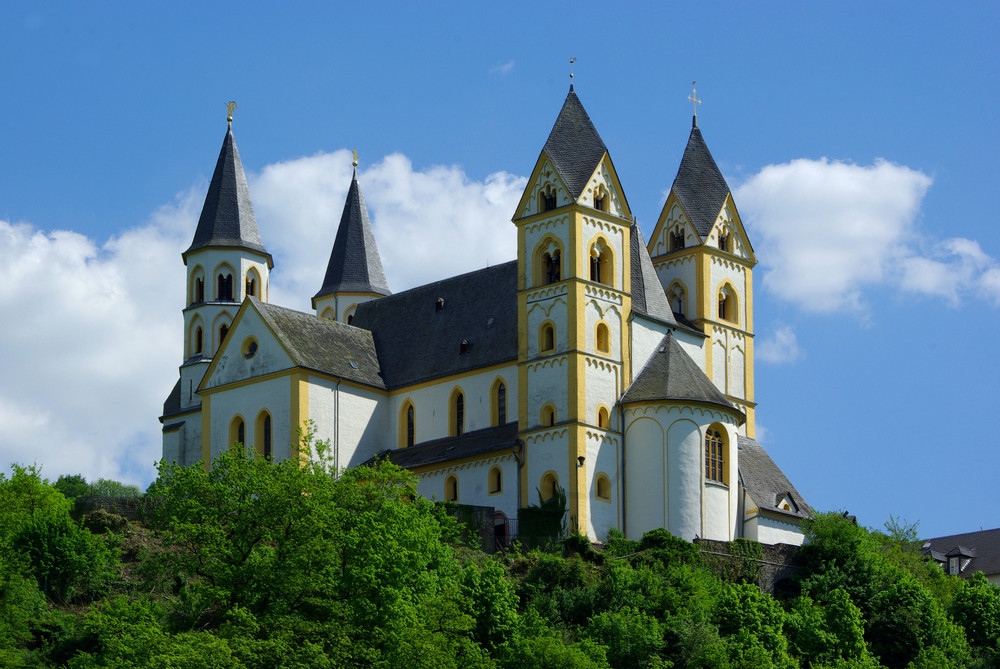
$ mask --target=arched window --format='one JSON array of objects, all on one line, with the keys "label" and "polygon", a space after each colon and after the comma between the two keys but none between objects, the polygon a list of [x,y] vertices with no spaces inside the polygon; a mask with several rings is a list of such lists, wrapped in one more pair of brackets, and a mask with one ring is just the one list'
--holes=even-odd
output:
[{"label": "arched window", "polygon": [[454,475],[449,475],[446,479],[444,489],[444,496],[445,500],[450,501],[457,502],[459,498],[458,478]]},{"label": "arched window", "polygon": [[203,330],[199,325],[195,330],[193,354],[203,354]]},{"label": "arched window", "polygon": [[497,379],[493,385],[491,395],[491,425],[498,426],[504,425],[507,421],[507,394],[505,382],[501,379]]},{"label": "arched window", "polygon": [[555,425],[556,421],[556,409],[551,403],[547,403],[542,407],[541,414],[541,425],[546,427]]},{"label": "arched window", "polygon": [[503,493],[503,475],[501,467],[495,466],[490,469],[488,476],[488,486],[489,494],[492,495]]},{"label": "arched window", "polygon": [[327,319],[331,320],[335,320],[336,316],[336,312],[332,308],[328,307],[322,311],[321,317]]},{"label": "arched window", "polygon": [[599,240],[591,245],[589,253],[590,261],[590,280],[599,283],[610,286],[613,285],[612,275],[613,269],[612,253],[603,240]]},{"label": "arched window", "polygon": [[270,461],[273,457],[272,438],[272,419],[270,414],[266,411],[262,411],[258,416],[255,425],[255,432],[256,452],[266,460]]},{"label": "arched window", "polygon": [[666,292],[667,298],[673,312],[681,315],[685,315],[685,305],[687,301],[685,285],[678,281],[673,281]]},{"label": "arched window", "polygon": [[603,185],[599,185],[594,193],[594,208],[601,211],[606,212],[608,211],[608,204],[609,198],[606,190]]},{"label": "arched window", "polygon": [[190,303],[193,304],[204,302],[205,289],[204,272],[200,266],[198,266],[193,269],[191,274],[192,280],[191,288]]},{"label": "arched window", "polygon": [[245,445],[245,423],[241,416],[235,416],[232,420],[230,425],[229,440],[229,445],[232,446],[238,444]]},{"label": "arched window", "polygon": [[557,206],[556,191],[550,183],[540,192],[539,203],[539,212],[542,213],[554,210]]},{"label": "arched window", "polygon": [[553,237],[546,237],[536,248],[534,255],[534,285],[544,285],[561,281],[561,249]]},{"label": "arched window", "polygon": [[683,230],[678,230],[671,233],[669,239],[670,239],[669,250],[671,251],[685,249],[685,236]]},{"label": "arched window", "polygon": [[406,423],[406,443],[407,447],[413,447],[415,435],[415,427],[414,408],[412,404],[407,408]]},{"label": "arched window", "polygon": [[449,436],[459,436],[463,434],[465,430],[465,409],[464,394],[461,390],[456,388],[453,392],[451,398],[450,405]]},{"label": "arched window", "polygon": [[726,446],[723,434],[724,431],[716,428],[709,428],[705,437],[705,475],[708,480],[715,481],[723,484],[727,483],[725,470],[726,454]]},{"label": "arched window", "polygon": [[399,448],[410,447],[414,445],[415,435],[415,412],[413,404],[410,400],[406,400],[403,405],[400,412]]},{"label": "arched window", "polygon": [[539,491],[542,501],[547,501],[554,496],[558,488],[558,480],[557,476],[554,472],[550,471],[543,474],[540,484]]},{"label": "arched window", "polygon": [[718,297],[718,316],[720,320],[724,320],[732,322],[738,322],[737,311],[738,307],[735,293],[729,285],[725,285],[720,289]]},{"label": "arched window", "polygon": [[597,423],[598,427],[604,429],[608,429],[610,425],[610,415],[609,411],[607,407],[602,406],[598,408],[597,417]]},{"label": "arched window", "polygon": [[730,236],[728,232],[720,233],[718,240],[718,249],[725,251],[729,251],[729,246]]},{"label": "arched window", "polygon": [[598,323],[596,330],[596,347],[599,352],[608,353],[610,352],[609,329],[605,323]]},{"label": "arched window", "polygon": [[233,275],[228,269],[220,272],[217,278],[217,284],[216,299],[219,301],[233,301]]},{"label": "arched window", "polygon": [[609,477],[604,473],[600,473],[596,476],[595,483],[595,497],[598,501],[611,502],[611,483]]},{"label": "arched window", "polygon": [[549,323],[546,323],[541,326],[539,334],[539,345],[540,351],[544,352],[553,351],[555,347],[555,329],[553,324]]},{"label": "arched window", "polygon": [[356,311],[357,305],[353,304],[344,310],[342,322],[351,325]]},{"label": "arched window", "polygon": [[219,328],[219,347],[221,348],[222,343],[225,339],[228,333],[229,329],[229,324],[222,324]]}]

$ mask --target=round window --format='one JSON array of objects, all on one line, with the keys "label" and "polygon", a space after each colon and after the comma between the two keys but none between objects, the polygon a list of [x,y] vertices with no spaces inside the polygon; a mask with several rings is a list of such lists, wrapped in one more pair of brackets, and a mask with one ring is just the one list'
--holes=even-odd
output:
[{"label": "round window", "polygon": [[242,344],[242,353],[244,358],[249,360],[254,357],[258,349],[258,341],[253,337],[247,337]]}]

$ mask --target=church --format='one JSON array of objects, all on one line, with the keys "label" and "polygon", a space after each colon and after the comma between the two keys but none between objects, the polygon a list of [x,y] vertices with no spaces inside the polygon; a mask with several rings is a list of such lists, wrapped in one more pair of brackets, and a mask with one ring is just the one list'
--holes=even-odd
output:
[{"label": "church", "polygon": [[745,538],[766,543],[802,544],[801,522],[812,509],[755,439],[752,270],[757,262],[731,193],[704,140],[695,115],[681,163],[649,241],[643,240],[607,147],[571,86],[511,219],[517,235],[517,259],[394,294],[390,290],[355,167],[323,282],[312,299],[313,314],[272,305],[267,297],[273,260],[263,243],[233,133],[231,117],[193,240],[182,256],[186,269],[183,364],[161,415],[164,460],[205,465],[238,442],[262,458],[305,461],[311,454],[299,437],[310,420],[339,470],[384,458],[414,473],[422,496],[494,508],[497,527],[513,527],[519,509],[565,490],[568,527],[601,542],[613,526],[633,539],[656,527],[687,540]]}]

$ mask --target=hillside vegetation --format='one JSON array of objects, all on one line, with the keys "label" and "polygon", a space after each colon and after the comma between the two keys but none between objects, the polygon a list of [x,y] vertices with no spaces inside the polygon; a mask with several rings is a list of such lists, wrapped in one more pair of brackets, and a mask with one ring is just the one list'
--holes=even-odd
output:
[{"label": "hillside vegetation", "polygon": [[[416,496],[413,476],[390,466],[352,469],[336,477],[320,462],[304,467],[244,457],[236,449],[217,460],[211,470],[163,465],[147,494],[148,518],[134,523],[100,510],[74,521],[70,501],[34,468],[15,466],[10,477],[0,477],[0,667],[241,667],[560,668],[564,667],[931,668],[1000,666],[1000,590],[979,577],[962,582],[921,559],[904,537],[872,533],[838,514],[819,515],[810,522],[798,578],[773,597],[759,591],[753,559],[734,570],[706,563],[697,547],[657,529],[636,543],[613,533],[599,553],[582,536],[569,537],[550,552],[513,550],[493,557],[461,545],[459,525],[443,507]],[[734,553],[753,556],[745,545]]]}]

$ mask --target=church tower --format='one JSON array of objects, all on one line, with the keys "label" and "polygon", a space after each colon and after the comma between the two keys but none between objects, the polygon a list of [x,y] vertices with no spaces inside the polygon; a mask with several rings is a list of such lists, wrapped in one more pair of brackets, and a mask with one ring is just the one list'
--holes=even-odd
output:
[{"label": "church tower", "polygon": [[727,399],[747,416],[741,431],[746,437],[754,438],[754,401],[752,272],[756,259],[728,186],[705,143],[695,114],[689,139],[676,176],[649,243],[648,250],[673,311],[706,335],[705,372]]},{"label": "church tower", "polygon": [[391,294],[386,279],[374,236],[367,208],[357,176],[357,158],[355,153],[354,172],[322,287],[312,299],[313,308],[319,316],[350,324],[353,319],[355,309],[359,304]]},{"label": "church tower", "polygon": [[597,485],[610,500],[610,478],[600,472],[613,470],[621,440],[616,422],[615,403],[631,376],[627,325],[631,308],[631,213],[606,147],[572,87],[542,150],[513,217],[518,233],[518,321],[519,435],[525,449],[520,504],[536,503],[535,489],[547,500],[558,487],[566,491],[570,528],[592,534],[591,493]]},{"label": "church tower", "polygon": [[252,296],[266,303],[268,296],[269,271],[273,266],[272,257],[264,248],[258,229],[243,168],[232,132],[231,109],[227,130],[192,243],[182,255],[187,276],[184,316],[184,349],[179,382],[164,405],[164,457],[187,465],[201,457],[200,419],[195,414],[200,411],[201,400],[196,391],[216,352],[220,347],[244,298]]}]

